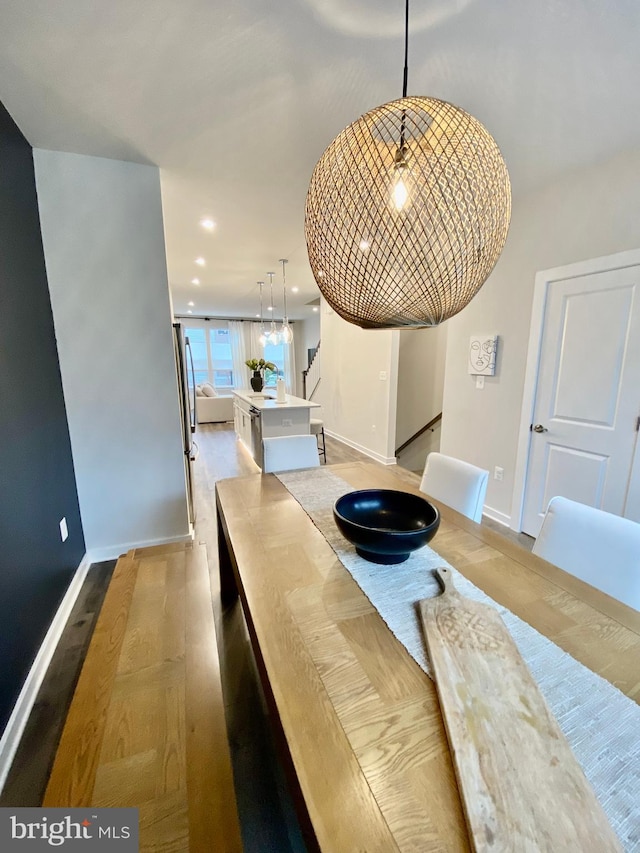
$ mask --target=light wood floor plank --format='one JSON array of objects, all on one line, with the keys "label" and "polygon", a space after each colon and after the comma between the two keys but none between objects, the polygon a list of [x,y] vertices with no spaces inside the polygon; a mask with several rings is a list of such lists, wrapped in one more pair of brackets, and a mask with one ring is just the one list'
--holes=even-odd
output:
[{"label": "light wood floor plank", "polygon": [[129,609],[139,566],[138,561],[130,557],[120,558],[111,580],[67,718],[43,802],[44,806],[79,807],[91,804],[93,791],[107,715],[122,643],[125,635]]},{"label": "light wood floor plank", "polygon": [[135,550],[135,556],[119,560],[73,700],[49,786],[46,805],[134,806],[140,810],[140,850],[146,853],[208,852],[239,853],[242,849],[227,735],[207,559],[205,545],[184,544]]}]

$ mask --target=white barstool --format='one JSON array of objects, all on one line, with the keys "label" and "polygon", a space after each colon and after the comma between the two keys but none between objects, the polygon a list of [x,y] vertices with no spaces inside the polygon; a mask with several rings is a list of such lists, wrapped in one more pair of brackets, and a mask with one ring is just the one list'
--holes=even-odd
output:
[{"label": "white barstool", "polygon": [[[318,452],[323,458],[324,463],[326,464],[326,448],[324,428],[322,419],[312,418],[310,420],[310,433],[316,437],[316,441],[318,444]],[[318,436],[321,440],[321,447],[320,445]]]}]

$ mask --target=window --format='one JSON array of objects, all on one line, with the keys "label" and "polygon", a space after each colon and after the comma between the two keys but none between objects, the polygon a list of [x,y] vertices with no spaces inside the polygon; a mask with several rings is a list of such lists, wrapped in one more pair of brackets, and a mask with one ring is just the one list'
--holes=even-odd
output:
[{"label": "window", "polygon": [[229,389],[234,387],[232,355],[228,329],[210,328],[209,334],[211,367],[214,379],[213,383],[215,388]]},{"label": "window", "polygon": [[276,387],[277,375],[284,376],[285,357],[284,346],[282,343],[274,344],[267,343],[264,348],[264,359],[274,363],[277,368],[277,373],[265,373],[265,386]]},{"label": "window", "polygon": [[185,327],[185,333],[191,344],[194,361],[195,380],[198,385],[209,381],[217,390],[228,390],[234,387],[234,379],[231,348],[228,329],[215,327],[205,328]]},{"label": "window", "polygon": [[186,328],[185,335],[189,340],[193,357],[194,365],[195,380],[196,384],[201,384],[209,381],[209,372],[207,351],[205,333],[205,329]]}]

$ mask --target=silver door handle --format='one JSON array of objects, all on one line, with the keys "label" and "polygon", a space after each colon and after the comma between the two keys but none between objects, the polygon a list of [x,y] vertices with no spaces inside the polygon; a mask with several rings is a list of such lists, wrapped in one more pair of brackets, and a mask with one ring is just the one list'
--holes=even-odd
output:
[{"label": "silver door handle", "polygon": [[536,432],[537,433],[543,433],[548,431],[548,429],[541,424],[537,424],[533,426],[532,425],[532,430]]}]

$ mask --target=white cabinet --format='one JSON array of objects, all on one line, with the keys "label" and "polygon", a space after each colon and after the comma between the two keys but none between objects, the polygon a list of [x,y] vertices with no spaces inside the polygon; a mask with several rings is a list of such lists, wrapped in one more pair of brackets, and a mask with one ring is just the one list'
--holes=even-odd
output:
[{"label": "white cabinet", "polygon": [[252,438],[250,405],[236,398],[234,405],[234,423],[236,435],[253,456],[254,455]]}]

